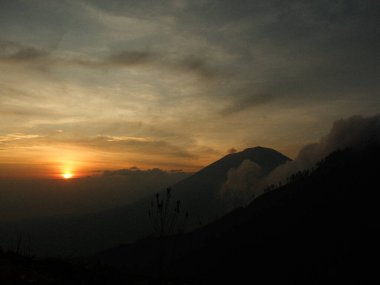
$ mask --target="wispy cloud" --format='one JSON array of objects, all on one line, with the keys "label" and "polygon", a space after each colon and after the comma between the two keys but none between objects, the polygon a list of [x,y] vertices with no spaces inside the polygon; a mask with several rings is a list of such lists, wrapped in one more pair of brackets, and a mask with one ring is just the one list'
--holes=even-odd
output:
[{"label": "wispy cloud", "polygon": [[17,63],[21,63],[32,62],[46,57],[50,54],[48,52],[42,49],[35,47],[21,44],[16,42],[10,41],[4,41],[0,40],[0,61],[4,62]]},{"label": "wispy cloud", "polygon": [[276,98],[270,94],[259,94],[251,95],[248,90],[248,92],[244,90],[239,90],[241,91],[237,91],[236,95],[238,98],[236,99],[227,107],[220,113],[223,115],[229,115],[238,112],[265,104],[270,102]]},{"label": "wispy cloud", "polygon": [[24,140],[26,140],[38,138],[40,137],[39,135],[29,134],[15,133],[17,134],[11,134],[0,136],[0,143],[9,142]]},{"label": "wispy cloud", "polygon": [[153,54],[148,52],[138,51],[124,51],[119,53],[110,55],[107,62],[109,62],[118,65],[124,65],[128,66],[135,65],[144,64],[148,63],[153,62],[156,60],[156,56]]}]

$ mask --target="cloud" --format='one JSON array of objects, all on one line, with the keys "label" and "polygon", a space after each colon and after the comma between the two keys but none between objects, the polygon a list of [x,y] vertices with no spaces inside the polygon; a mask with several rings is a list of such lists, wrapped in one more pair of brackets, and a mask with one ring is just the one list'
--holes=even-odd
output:
[{"label": "cloud", "polygon": [[74,145],[78,147],[83,147],[91,149],[97,149],[113,153],[140,153],[142,157],[151,156],[161,156],[171,158],[196,159],[198,157],[191,153],[183,146],[160,139],[142,137],[124,136],[104,136],[106,135],[73,137],[71,133],[67,135],[62,129],[55,128],[55,130],[44,134],[40,133],[36,134],[10,133],[6,134],[0,136],[0,143],[7,143],[10,147],[15,146],[21,146],[26,147],[30,146],[61,145]]},{"label": "cloud", "polygon": [[170,0],[169,2],[172,7],[176,10],[182,11],[182,10],[186,9],[189,4],[187,0]]},{"label": "cloud", "polygon": [[222,75],[223,73],[222,71],[211,67],[206,60],[205,60],[198,56],[191,55],[191,56],[184,57],[183,59],[178,62],[176,62],[172,65],[178,69],[182,70],[187,72],[194,73],[200,76],[200,77],[209,79]]},{"label": "cloud", "polygon": [[[0,154],[5,162],[9,163],[9,155],[13,156],[13,163],[18,164],[27,163],[35,161],[46,164],[53,162],[55,165],[42,169],[38,168],[35,173],[25,173],[26,176],[33,174],[35,176],[46,176],[53,169],[57,169],[57,165],[62,165],[66,157],[71,157],[72,163],[80,165],[79,169],[84,173],[88,173],[94,169],[101,167],[121,167],[134,165],[138,165],[145,168],[152,167],[161,167],[167,169],[176,168],[185,169],[186,171],[198,169],[204,165],[204,159],[201,154],[208,156],[215,155],[215,151],[209,148],[205,149],[190,140],[186,143],[186,138],[173,140],[169,138],[159,138],[139,136],[115,135],[91,135],[91,133],[75,133],[71,130],[58,124],[45,131],[32,128],[29,133],[15,133],[17,132],[0,133],[0,145],[4,150]],[[0,172],[0,176],[6,173]]]},{"label": "cloud", "polygon": [[262,177],[262,170],[260,166],[256,163],[252,161],[248,160],[244,160],[237,168],[232,168],[228,171],[227,175],[227,179],[221,188],[220,192],[220,196],[227,205],[232,208],[243,205],[248,202],[252,200],[258,193],[259,187],[258,187]]},{"label": "cloud", "polygon": [[108,61],[115,64],[125,65],[129,66],[133,65],[146,64],[144,63],[154,62],[156,59],[155,55],[151,53],[144,51],[125,51],[109,56]]},{"label": "cloud", "polygon": [[[51,72],[51,68],[80,67],[80,68],[104,70],[119,68],[139,68],[147,67],[152,68],[170,73],[195,75],[200,79],[210,80],[216,78],[224,76],[226,72],[212,66],[211,62],[199,55],[180,55],[142,50],[124,50],[110,54],[104,57],[81,56],[75,55],[53,56],[47,51],[37,48],[23,45],[19,43],[11,42],[0,42],[0,62],[13,63],[39,63],[35,66],[40,70],[46,69]],[[40,60],[49,58],[48,65],[42,66]]]},{"label": "cloud", "polygon": [[7,142],[9,142],[21,140],[25,140],[38,138],[41,136],[37,135],[29,134],[24,134],[16,133],[14,134],[10,134],[2,136],[0,134],[0,143]]},{"label": "cloud", "polygon": [[103,176],[132,176],[139,177],[143,179],[148,176],[149,177],[154,177],[158,179],[162,178],[163,179],[167,177],[165,176],[178,176],[182,178],[187,175],[189,175],[181,170],[168,170],[170,171],[163,170],[159,168],[155,168],[143,170],[137,167],[131,167],[127,169],[111,170],[107,170],[103,171]]},{"label": "cloud", "polygon": [[4,117],[9,116],[13,118],[20,117],[35,118],[39,118],[43,117],[46,118],[50,118],[56,114],[52,111],[45,108],[37,108],[37,107],[32,110],[29,108],[21,106],[15,105],[5,104],[0,107],[1,112]]},{"label": "cloud", "polygon": [[88,147],[93,147],[115,152],[125,151],[126,152],[135,152],[140,153],[143,155],[161,155],[169,157],[196,158],[196,156],[190,153],[184,148],[173,144],[164,140],[148,138],[123,137],[103,136],[97,136],[93,138],[86,138],[74,141],[77,145],[81,144]]},{"label": "cloud", "polygon": [[284,182],[286,178],[295,173],[315,166],[315,164],[323,159],[334,151],[349,148],[361,148],[371,144],[380,144],[380,115],[376,115],[370,117],[354,116],[336,121],[333,125],[330,131],[326,136],[322,137],[318,143],[308,144],[301,149],[296,159],[292,161],[280,166],[271,172],[265,179],[265,185],[276,184],[280,182]]},{"label": "cloud", "polygon": [[286,178],[297,172],[309,169],[313,167],[320,161],[333,152],[337,150],[341,150],[349,148],[361,148],[373,144],[380,144],[380,115],[376,115],[371,117],[353,116],[348,118],[335,121],[331,129],[327,135],[322,137],[319,142],[306,145],[301,149],[296,159],[279,166],[266,176],[262,177],[262,172],[260,166],[251,161],[247,160],[243,161],[239,167],[230,169],[227,174],[227,179],[220,191],[221,197],[225,202],[233,207],[242,206],[254,198],[263,193],[263,189],[270,185],[275,185],[286,182]]},{"label": "cloud", "polygon": [[224,39],[233,37],[234,41],[224,41],[223,43],[230,53],[238,55],[230,67],[234,72],[233,81],[239,81],[238,86],[224,84],[221,93],[226,93],[229,103],[222,113],[224,115],[232,114],[267,103],[279,103],[283,106],[291,106],[316,105],[326,100],[346,98],[358,98],[365,96],[375,99],[379,84],[375,75],[379,73],[379,62],[376,53],[380,46],[379,35],[379,19],[373,12],[379,10],[379,4],[372,1],[353,2],[349,1],[296,1],[280,4],[276,1],[267,1],[264,5],[259,1],[252,1],[243,5],[235,5],[227,3],[219,3],[208,17],[210,23],[223,25]]},{"label": "cloud", "polygon": [[47,51],[31,46],[29,46],[14,42],[10,41],[0,41],[0,61],[7,62],[22,63],[35,61],[45,57],[49,54]]},{"label": "cloud", "polygon": [[210,79],[217,77],[222,76],[224,72],[212,67],[209,61],[198,55],[175,55],[168,53],[151,52],[135,50],[127,50],[112,54],[106,58],[103,62],[93,63],[82,62],[86,65],[97,67],[108,67],[112,66],[127,67],[140,65],[153,67],[159,69],[163,69],[170,72],[179,72],[197,75],[199,78]]},{"label": "cloud", "polygon": [[[292,150],[292,156],[305,142],[316,140],[327,123],[337,118],[355,114],[372,114],[379,109],[379,64],[378,60],[379,32],[378,1],[277,1],[245,1],[239,4],[229,1],[187,1],[186,5],[173,7],[172,2],[148,1],[91,0],[87,1],[5,1],[1,2],[0,16],[1,62],[0,114],[5,134],[21,132],[43,135],[55,129],[64,129],[68,143],[83,139],[83,145],[94,143],[94,156],[104,146],[108,155],[112,145],[116,147],[115,157],[121,154],[141,151],[153,156],[154,142],[111,141],[97,140],[98,136],[123,136],[151,138],[179,147],[177,153],[197,153],[197,165],[205,165],[218,156],[198,151],[197,144],[223,151],[232,145],[244,148],[257,144],[266,145],[283,150]],[[156,127],[142,130],[128,125],[128,120]],[[157,151],[166,155],[168,148],[158,142]],[[155,129],[166,130],[171,135],[157,135]],[[15,93],[3,89],[4,83],[14,88]],[[171,155],[172,161],[179,161],[179,156]],[[39,129],[42,124],[49,125],[47,130]],[[200,162],[201,154],[208,158]],[[162,166],[151,163],[149,167]],[[135,159],[128,166],[137,164]],[[190,137],[195,143],[187,142]]]},{"label": "cloud", "polygon": [[243,92],[245,91],[238,90],[237,93],[238,95],[236,99],[226,108],[222,110],[221,114],[224,115],[228,115],[248,109],[253,107],[260,106],[267,103],[272,101],[274,98],[272,95],[268,94],[257,94],[251,95],[248,90],[248,92]]}]

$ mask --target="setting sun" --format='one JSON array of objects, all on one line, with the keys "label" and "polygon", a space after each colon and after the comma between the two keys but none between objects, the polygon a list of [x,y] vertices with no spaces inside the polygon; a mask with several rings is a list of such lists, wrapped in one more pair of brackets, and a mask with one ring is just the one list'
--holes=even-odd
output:
[{"label": "setting sun", "polygon": [[64,179],[69,179],[73,177],[73,174],[71,173],[63,173],[62,176]]}]

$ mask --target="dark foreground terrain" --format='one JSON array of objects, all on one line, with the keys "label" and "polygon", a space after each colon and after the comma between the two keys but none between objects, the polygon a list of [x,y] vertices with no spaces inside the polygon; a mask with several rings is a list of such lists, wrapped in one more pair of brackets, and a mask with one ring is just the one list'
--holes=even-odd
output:
[{"label": "dark foreground terrain", "polygon": [[69,262],[41,260],[2,253],[0,260],[1,284],[183,284],[244,284],[248,283],[263,284],[326,284],[332,282],[336,284],[352,283],[357,284],[380,284],[379,270],[380,242],[379,228],[380,196],[378,182],[378,166],[380,159],[380,146],[368,146],[357,150],[350,149],[333,153],[318,165],[313,171],[300,173],[291,177],[287,184],[261,196],[246,207],[238,209],[209,225],[187,234],[161,238],[148,238],[129,245],[122,245],[90,257]]}]

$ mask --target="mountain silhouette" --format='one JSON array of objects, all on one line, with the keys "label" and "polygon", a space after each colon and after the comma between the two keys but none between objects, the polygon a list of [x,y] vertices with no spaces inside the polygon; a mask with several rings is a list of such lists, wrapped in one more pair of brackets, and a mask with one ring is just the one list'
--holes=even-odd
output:
[{"label": "mountain silhouette", "polygon": [[179,182],[173,186],[175,197],[183,202],[183,208],[190,211],[194,223],[204,224],[225,214],[229,206],[220,196],[220,190],[227,177],[228,170],[239,167],[245,160],[252,161],[261,167],[262,171],[261,176],[264,177],[276,167],[291,160],[282,154],[270,148],[258,147],[246,149],[240,152],[229,154],[199,171],[193,175]]},{"label": "mountain silhouette", "polygon": [[[296,175],[285,185],[262,195],[244,208],[239,208],[213,223],[189,233],[166,238],[166,258],[162,266],[173,284],[229,284],[250,282],[260,284],[327,284],[325,282],[359,284],[378,284],[380,280],[378,273],[380,248],[380,226],[378,220],[380,215],[377,165],[380,160],[380,146],[369,146],[364,149],[348,149],[335,152],[319,163],[315,170],[308,172],[301,172]],[[154,276],[158,253],[161,246],[158,239],[148,238],[134,243],[107,250],[89,259],[120,268]]]},{"label": "mountain silhouette", "polygon": [[[152,227],[148,218],[148,210],[153,197],[146,197],[132,204],[101,212],[74,217],[59,218],[14,222],[3,224],[0,228],[12,233],[16,232],[32,238],[32,251],[40,255],[67,255],[71,256],[88,254],[120,244],[133,241],[144,236],[152,234]],[[254,147],[240,152],[227,155],[187,178],[172,186],[173,198],[182,201],[181,209],[189,211],[190,215],[189,229],[198,227],[208,223],[227,213],[230,209],[219,196],[219,190],[227,178],[227,172],[232,168],[237,168],[244,160],[249,160],[258,164],[262,169],[263,177],[276,167],[288,161],[287,157],[272,149],[260,147]]]}]

